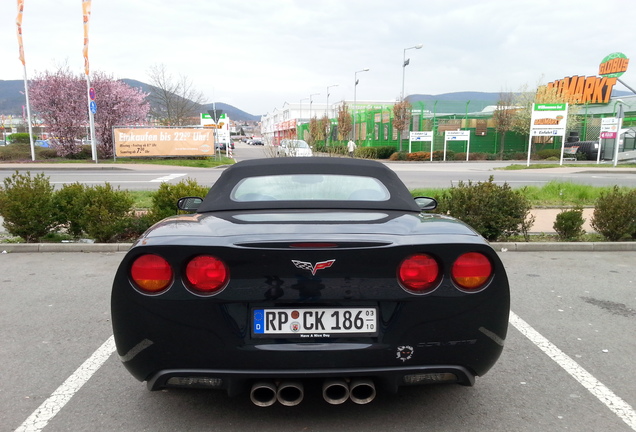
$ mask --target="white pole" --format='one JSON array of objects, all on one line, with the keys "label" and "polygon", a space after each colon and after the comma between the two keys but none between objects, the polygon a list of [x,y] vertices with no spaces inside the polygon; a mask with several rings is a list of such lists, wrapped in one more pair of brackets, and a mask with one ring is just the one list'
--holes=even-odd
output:
[{"label": "white pole", "polygon": [[32,131],[32,126],[30,109],[30,105],[28,93],[28,83],[26,67],[27,66],[23,65],[24,71],[24,79],[25,95],[26,103],[27,117],[30,145],[32,161],[35,161],[35,152],[33,136]]},{"label": "white pole", "polygon": [[89,118],[90,134],[91,144],[92,160],[98,163],[97,151],[96,146],[95,132],[94,115],[91,106],[91,101],[92,103],[90,92],[91,87],[90,78],[88,74],[86,76],[87,90],[88,110],[89,114]]}]

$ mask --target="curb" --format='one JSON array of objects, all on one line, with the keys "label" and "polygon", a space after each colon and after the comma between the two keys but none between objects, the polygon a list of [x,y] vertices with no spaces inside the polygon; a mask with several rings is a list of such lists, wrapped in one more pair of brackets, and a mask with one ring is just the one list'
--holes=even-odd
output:
[{"label": "curb", "polygon": [[[623,252],[636,251],[636,242],[494,242],[490,245],[498,252]],[[0,253],[24,253],[47,252],[83,252],[87,253],[96,252],[108,253],[128,251],[133,245],[132,243],[21,243],[0,244]]]}]

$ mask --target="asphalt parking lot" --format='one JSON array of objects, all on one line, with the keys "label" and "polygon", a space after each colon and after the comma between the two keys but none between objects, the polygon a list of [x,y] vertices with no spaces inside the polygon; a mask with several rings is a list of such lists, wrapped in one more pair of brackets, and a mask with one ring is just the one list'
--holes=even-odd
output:
[{"label": "asphalt parking lot", "polygon": [[113,274],[124,253],[0,253],[0,360],[3,372],[0,387],[0,431],[92,431],[133,430],[164,431],[185,430],[264,431],[403,430],[543,431],[636,431],[636,365],[636,331],[636,252],[542,252],[499,252],[508,271],[512,293],[512,316],[503,356],[493,369],[472,387],[442,386],[402,388],[397,395],[380,394],[371,404],[330,406],[310,387],[303,403],[296,407],[259,408],[251,404],[247,395],[230,398],[220,391],[170,391],[150,392],[126,372],[114,352],[111,336],[109,297]]}]

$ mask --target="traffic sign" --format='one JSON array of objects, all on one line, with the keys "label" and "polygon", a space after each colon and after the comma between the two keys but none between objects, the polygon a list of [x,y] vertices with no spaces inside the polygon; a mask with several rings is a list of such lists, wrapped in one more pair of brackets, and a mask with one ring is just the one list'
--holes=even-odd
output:
[{"label": "traffic sign", "polygon": [[89,96],[92,102],[93,100],[94,102],[96,95],[95,89],[91,87],[89,90]]},{"label": "traffic sign", "polygon": [[97,112],[97,106],[95,102],[93,101],[91,101],[89,105],[91,113],[94,114]]}]

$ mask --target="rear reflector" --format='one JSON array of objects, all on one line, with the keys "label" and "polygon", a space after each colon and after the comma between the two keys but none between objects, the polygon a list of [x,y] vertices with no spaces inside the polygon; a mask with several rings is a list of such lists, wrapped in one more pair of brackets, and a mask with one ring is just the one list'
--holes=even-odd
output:
[{"label": "rear reflector", "polygon": [[200,294],[209,295],[216,294],[224,288],[229,278],[229,272],[224,262],[215,257],[206,255],[202,255],[194,258],[187,264],[186,271],[186,278],[190,289],[196,293]]},{"label": "rear reflector", "polygon": [[398,277],[399,281],[405,290],[415,294],[423,294],[432,291],[438,284],[440,277],[439,265],[435,259],[429,255],[425,254],[416,254],[408,257],[398,266]]},{"label": "rear reflector", "polygon": [[221,378],[203,377],[172,377],[167,380],[166,385],[173,387],[205,388],[219,388],[222,386],[223,382]]},{"label": "rear reflector", "polygon": [[456,375],[452,373],[425,373],[423,374],[416,374],[408,375],[404,376],[403,380],[405,384],[409,385],[424,384],[447,383],[457,382],[458,380]]},{"label": "rear reflector", "polygon": [[131,267],[130,272],[130,276],[137,288],[144,292],[151,294],[157,294],[163,291],[172,283],[173,275],[172,269],[169,263],[163,258],[157,255],[151,254],[147,254],[136,258]]},{"label": "rear reflector", "polygon": [[454,262],[452,269],[452,279],[459,288],[468,291],[476,291],[482,288],[491,278],[493,270],[491,261],[483,254],[476,252],[471,252],[462,255]]}]

